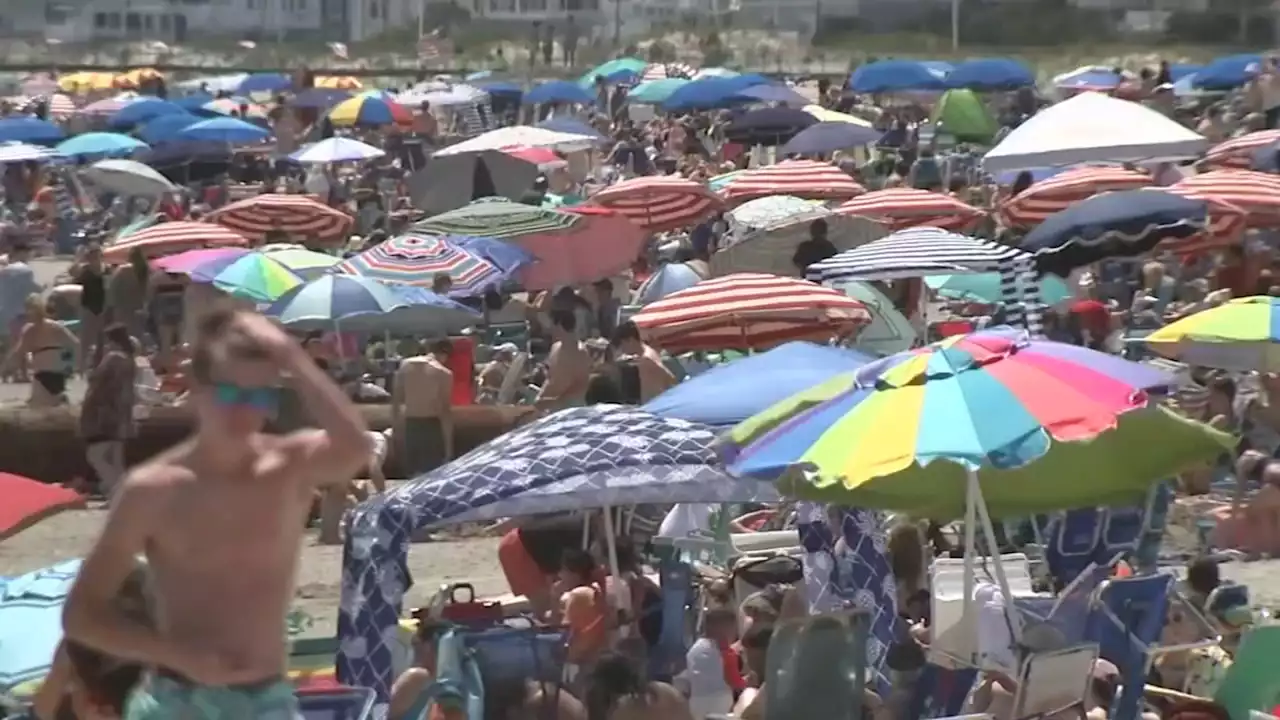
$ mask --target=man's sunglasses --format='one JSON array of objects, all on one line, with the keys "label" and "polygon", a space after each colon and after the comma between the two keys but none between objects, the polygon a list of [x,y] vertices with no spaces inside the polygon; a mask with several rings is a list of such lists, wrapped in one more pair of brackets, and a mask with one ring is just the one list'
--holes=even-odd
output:
[{"label": "man's sunglasses", "polygon": [[280,391],[277,387],[254,387],[248,388],[229,383],[215,383],[213,387],[215,400],[218,404],[228,407],[245,407],[264,412],[273,412],[279,407]]}]

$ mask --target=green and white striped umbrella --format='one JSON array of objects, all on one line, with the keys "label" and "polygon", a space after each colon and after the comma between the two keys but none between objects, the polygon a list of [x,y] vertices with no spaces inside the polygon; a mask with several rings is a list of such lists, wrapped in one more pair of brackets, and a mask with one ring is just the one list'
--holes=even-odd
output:
[{"label": "green and white striped umbrella", "polygon": [[568,230],[582,218],[578,215],[514,202],[508,199],[495,197],[476,200],[465,206],[423,220],[413,225],[412,232],[445,235],[457,235],[494,238],[498,239]]}]

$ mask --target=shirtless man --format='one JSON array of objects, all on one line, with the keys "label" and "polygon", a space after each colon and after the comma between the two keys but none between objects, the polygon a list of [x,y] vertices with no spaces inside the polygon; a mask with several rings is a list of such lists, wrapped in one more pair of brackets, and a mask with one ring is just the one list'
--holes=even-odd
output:
[{"label": "shirtless man", "polygon": [[632,356],[639,376],[639,404],[644,404],[677,383],[675,376],[665,366],[658,351],[642,342],[636,325],[629,320],[620,324],[613,335],[613,344],[620,354]]},{"label": "shirtless man", "polygon": [[573,312],[565,310],[551,310],[550,315],[553,342],[548,361],[548,376],[535,401],[537,407],[552,411],[584,405],[586,391],[590,381],[591,360],[587,350],[577,335],[577,319]]},{"label": "shirtless man", "polygon": [[[359,412],[295,342],[266,318],[226,308],[210,311],[203,319],[193,348],[191,405],[198,419],[195,436],[132,470],[122,482],[99,539],[84,561],[64,609],[65,637],[113,656],[153,667],[153,678],[130,699],[126,716],[132,720],[295,717],[298,706],[287,678],[286,613],[292,594],[302,535],[316,485],[347,481],[366,460],[369,450],[365,425]],[[261,433],[275,406],[282,372],[287,374],[321,426],[278,437]],[[141,553],[148,558],[157,625],[153,630],[122,613],[113,601]]]},{"label": "shirtless man", "polygon": [[400,440],[409,474],[413,477],[442,465],[453,457],[453,422],[451,410],[453,383],[453,373],[448,367],[448,360],[452,352],[452,344],[447,338],[433,341],[428,353],[404,359],[396,373],[392,391],[392,410],[393,436]]}]

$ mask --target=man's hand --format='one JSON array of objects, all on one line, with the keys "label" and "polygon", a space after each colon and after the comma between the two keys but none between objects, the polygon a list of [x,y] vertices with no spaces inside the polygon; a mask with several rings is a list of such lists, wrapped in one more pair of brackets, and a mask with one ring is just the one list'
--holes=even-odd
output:
[{"label": "man's hand", "polygon": [[285,331],[265,317],[256,313],[242,312],[237,315],[234,324],[235,329],[254,342],[276,362],[282,363],[289,359],[292,353],[300,349],[300,345],[290,337]]}]

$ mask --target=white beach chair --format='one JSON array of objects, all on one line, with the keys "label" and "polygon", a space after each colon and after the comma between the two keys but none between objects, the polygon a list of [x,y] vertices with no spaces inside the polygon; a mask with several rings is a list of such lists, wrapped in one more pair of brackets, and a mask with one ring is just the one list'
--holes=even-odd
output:
[{"label": "white beach chair", "polygon": [[1014,704],[1013,719],[1018,720],[1025,718],[1041,718],[1072,708],[1083,707],[1089,688],[1093,665],[1098,656],[1098,646],[1094,644],[1085,644],[1061,650],[1032,654],[1025,657],[1020,668]]},{"label": "white beach chair", "polygon": [[501,405],[510,405],[515,396],[523,374],[525,365],[529,357],[527,352],[519,352],[514,357],[502,381],[497,397],[496,404]]}]

